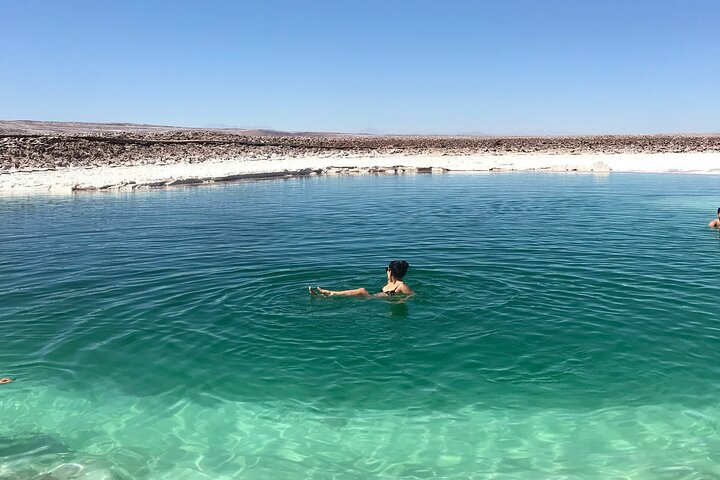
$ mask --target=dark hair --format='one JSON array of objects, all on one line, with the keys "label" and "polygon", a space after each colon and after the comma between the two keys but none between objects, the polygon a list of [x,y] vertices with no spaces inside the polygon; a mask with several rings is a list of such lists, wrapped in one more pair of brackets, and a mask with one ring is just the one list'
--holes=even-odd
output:
[{"label": "dark hair", "polygon": [[409,267],[408,261],[402,260],[394,260],[390,262],[389,267],[388,267],[393,277],[398,280],[401,280],[406,273]]},{"label": "dark hair", "polygon": [[717,211],[718,214],[720,214],[720,206]]}]

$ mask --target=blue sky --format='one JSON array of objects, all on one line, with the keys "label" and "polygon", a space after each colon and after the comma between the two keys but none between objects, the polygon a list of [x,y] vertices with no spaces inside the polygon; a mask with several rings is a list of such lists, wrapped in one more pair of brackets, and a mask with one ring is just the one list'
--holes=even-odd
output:
[{"label": "blue sky", "polygon": [[186,126],[224,125],[292,130],[404,133],[566,134],[720,132],[720,0],[660,0],[348,1],[193,1],[3,0],[0,4],[0,119],[149,123]]}]

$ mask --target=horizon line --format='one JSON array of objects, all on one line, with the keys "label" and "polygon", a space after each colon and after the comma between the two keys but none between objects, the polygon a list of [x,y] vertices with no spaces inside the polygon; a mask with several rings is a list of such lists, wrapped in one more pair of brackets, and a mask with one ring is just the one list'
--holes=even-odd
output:
[{"label": "horizon line", "polygon": [[641,136],[715,136],[720,135],[720,131],[690,132],[691,131],[616,133],[607,132],[599,133],[577,132],[509,133],[466,132],[446,133],[395,133],[372,128],[355,131],[305,130],[291,130],[279,129],[267,126],[240,126],[219,124],[207,124],[203,126],[173,125],[121,121],[101,122],[66,120],[4,119],[0,119],[0,124],[17,123],[52,124],[70,127],[74,124],[99,127],[106,126],[121,126],[160,129],[205,130],[228,130],[251,131],[297,135],[309,134],[320,135],[356,135],[379,136],[415,136],[438,137],[562,137]]}]

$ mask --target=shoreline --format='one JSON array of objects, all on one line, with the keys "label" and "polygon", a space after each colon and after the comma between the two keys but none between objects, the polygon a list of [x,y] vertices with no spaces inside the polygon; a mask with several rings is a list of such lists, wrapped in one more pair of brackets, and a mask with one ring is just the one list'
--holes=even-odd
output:
[{"label": "shoreline", "polygon": [[295,177],[324,175],[441,173],[446,172],[584,172],[598,174],[613,172],[686,173],[720,174],[720,134],[563,136],[533,137],[374,135],[227,129],[187,129],[150,125],[15,121],[0,121],[0,195],[17,192],[67,192],[144,189],[180,185],[207,184],[249,179]]},{"label": "shoreline", "polygon": [[254,179],[372,174],[381,175],[414,174],[433,174],[449,172],[533,172],[606,174],[611,173],[659,173],[720,174],[720,152],[705,153],[587,154],[578,155],[529,153],[525,154],[483,155],[392,154],[388,155],[315,155],[265,159],[245,158],[212,158],[202,161],[189,160],[184,162],[60,167],[54,169],[22,170],[0,172],[0,194],[49,192],[54,193],[69,193],[87,191],[127,191],[185,185],[196,185]]}]

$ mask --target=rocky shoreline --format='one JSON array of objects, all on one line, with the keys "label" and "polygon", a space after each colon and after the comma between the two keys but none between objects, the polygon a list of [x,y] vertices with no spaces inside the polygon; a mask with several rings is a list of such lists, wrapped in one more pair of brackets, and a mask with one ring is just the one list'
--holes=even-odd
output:
[{"label": "rocky shoreline", "polygon": [[428,173],[451,171],[510,171],[595,172],[624,171],[681,171],[720,174],[720,135],[589,136],[543,137],[392,136],[321,133],[294,133],[253,130],[221,129],[193,129],[146,125],[0,121],[0,191],[35,189],[66,191],[127,189],[208,183],[246,179],[317,175],[372,173],[377,174]]},{"label": "rocky shoreline", "polygon": [[212,159],[232,159],[259,160],[322,156],[346,157],[354,156],[425,155],[441,156],[543,154],[555,155],[677,153],[720,152],[720,135],[593,136],[549,137],[388,136],[294,133],[251,130],[206,130],[163,127],[102,124],[72,124],[49,122],[22,122],[0,121],[0,172],[51,170],[66,167],[120,166],[203,162]]}]

